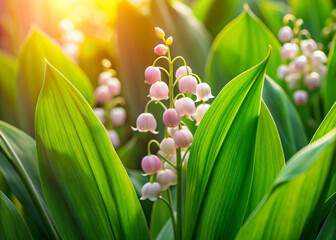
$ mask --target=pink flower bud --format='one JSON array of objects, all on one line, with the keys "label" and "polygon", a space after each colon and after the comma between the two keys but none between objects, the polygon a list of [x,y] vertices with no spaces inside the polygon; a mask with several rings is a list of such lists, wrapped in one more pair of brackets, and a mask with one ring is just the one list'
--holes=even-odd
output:
[{"label": "pink flower bud", "polygon": [[166,54],[168,50],[167,46],[164,45],[164,44],[161,44],[157,45],[154,49],[154,53],[157,55],[161,56],[166,55]]},{"label": "pink flower bud", "polygon": [[300,78],[301,78],[301,74],[297,73],[292,73],[287,76],[286,77],[285,79],[288,84],[288,88],[291,90],[292,90],[297,87],[298,87]]},{"label": "pink flower bud", "polygon": [[159,158],[155,155],[149,155],[147,156],[146,156],[142,159],[141,166],[144,172],[145,172],[150,175],[157,173],[157,171],[161,169],[162,164]]},{"label": "pink flower bud", "polygon": [[297,45],[293,43],[285,43],[282,47],[280,51],[281,57],[285,60],[292,59],[298,55],[299,49]]},{"label": "pink flower bud", "polygon": [[319,87],[320,85],[321,80],[320,75],[316,72],[311,72],[311,73],[306,75],[305,78],[305,82],[307,86],[310,90],[313,90]]},{"label": "pink flower bud", "polygon": [[324,52],[320,51],[321,50],[317,50],[313,52],[312,57],[313,61],[317,63],[326,63],[328,59],[327,58],[327,57]]},{"label": "pink flower bud", "polygon": [[98,82],[100,86],[101,85],[106,84],[107,80],[111,78],[112,78],[112,73],[108,71],[105,71],[101,73],[100,74],[98,78]]},{"label": "pink flower bud", "polygon": [[109,116],[112,124],[117,127],[123,125],[125,123],[126,117],[126,112],[124,108],[120,107],[116,107],[111,110]]},{"label": "pink flower bud", "polygon": [[147,132],[149,131],[155,134],[159,133],[155,131],[156,127],[157,127],[157,123],[154,117],[151,113],[143,113],[139,115],[137,119],[137,128],[133,128],[132,126],[132,130],[142,132]]},{"label": "pink flower bud", "polygon": [[196,124],[194,125],[198,126],[205,114],[210,107],[210,105],[208,104],[200,104],[196,109],[196,111],[193,117],[196,121]]},{"label": "pink flower bud", "polygon": [[306,91],[302,90],[299,90],[294,93],[294,100],[297,105],[305,105],[307,103],[308,99],[308,95]]},{"label": "pink flower bud", "polygon": [[175,172],[169,169],[165,169],[158,172],[157,176],[157,180],[161,186],[162,190],[167,190],[169,186],[172,186],[177,184],[177,176]]},{"label": "pink flower bud", "polygon": [[[176,79],[180,78],[179,77],[184,75],[187,74],[187,71],[185,66],[182,66],[180,67],[176,70],[175,75]],[[192,69],[188,66],[187,65],[188,71],[189,75],[190,74],[192,73]]]},{"label": "pink flower bud", "polygon": [[105,116],[104,118],[105,114],[105,110],[102,108],[94,108],[93,110],[96,115],[100,121],[104,124],[105,122]]},{"label": "pink flower bud", "polygon": [[179,88],[180,92],[185,94],[186,93],[194,94],[196,93],[197,85],[197,80],[194,76],[188,75],[190,76],[185,76],[179,79],[181,80],[178,81],[179,85]]},{"label": "pink flower bud", "polygon": [[168,127],[175,127],[179,125],[181,121],[181,119],[178,115],[175,109],[167,109],[163,114],[163,120],[164,124]]},{"label": "pink flower bud", "polygon": [[114,148],[117,148],[119,146],[120,142],[120,140],[118,134],[115,130],[107,130],[108,135],[111,141]]},{"label": "pink flower bud", "polygon": [[301,71],[304,70],[307,65],[307,61],[308,63],[306,56],[302,55],[300,56],[295,58],[293,62],[294,62],[295,68]]},{"label": "pink flower bud", "polygon": [[112,95],[115,96],[119,95],[121,91],[121,87],[119,79],[117,78],[111,77],[113,78],[109,78],[106,82],[106,86],[109,88]]},{"label": "pink flower bud", "polygon": [[193,140],[193,136],[189,130],[185,129],[181,130],[178,130],[174,135],[174,139],[175,143],[178,148],[185,148],[191,145]]},{"label": "pink flower bud", "polygon": [[278,38],[279,36],[280,41],[285,42],[286,42],[290,41],[293,37],[293,32],[291,28],[287,26],[282,27],[279,31]]},{"label": "pink flower bud", "polygon": [[167,154],[167,155],[171,154],[175,154],[176,152],[175,143],[173,139],[171,138],[165,138],[161,141],[160,146],[160,150],[163,154]]},{"label": "pink flower bud", "polygon": [[300,42],[300,46],[302,50],[305,54],[307,54],[311,53],[317,49],[317,45],[315,41],[312,39],[306,39],[308,40],[303,40]]},{"label": "pink flower bud", "polygon": [[190,116],[194,114],[196,110],[194,101],[191,98],[187,97],[186,97],[178,99],[175,103],[175,108],[178,115],[178,116],[182,117],[182,116],[186,115]]},{"label": "pink flower bud", "polygon": [[149,200],[154,201],[155,201],[160,197],[161,193],[161,188],[160,184],[156,182],[152,183],[149,182],[145,184],[142,189],[142,198],[141,196],[140,200],[144,200],[148,198]]},{"label": "pink flower bud", "polygon": [[107,102],[111,100],[112,96],[110,89],[105,85],[100,85],[102,86],[98,86],[95,91],[95,98],[97,103],[99,104]]},{"label": "pink flower bud", "polygon": [[161,28],[157,27],[155,27],[155,31],[156,35],[159,39],[163,39],[165,37],[165,33]]},{"label": "pink flower bud", "polygon": [[201,83],[197,85],[196,94],[197,98],[196,102],[201,101],[207,101],[211,98],[215,98],[214,97],[211,93],[211,89],[209,85],[206,83]]},{"label": "pink flower bud", "polygon": [[[174,137],[175,132],[179,130],[179,129],[178,125],[177,127],[169,127],[167,128],[169,136]],[[186,126],[182,126],[182,129],[188,129]]]},{"label": "pink flower bud", "polygon": [[277,75],[279,79],[283,79],[288,75],[290,74],[290,70],[289,66],[285,65],[280,65],[277,70]]},{"label": "pink flower bud", "polygon": [[154,83],[150,88],[150,92],[149,97],[151,97],[151,99],[161,100],[165,100],[168,99],[169,89],[166,83],[162,81],[161,81]]},{"label": "pink flower bud", "polygon": [[173,43],[173,37],[171,36],[167,38],[166,42],[169,46],[170,45]]},{"label": "pink flower bud", "polygon": [[154,67],[150,66],[145,70],[145,82],[149,84],[153,84],[160,80],[161,76],[161,73],[158,67]]}]

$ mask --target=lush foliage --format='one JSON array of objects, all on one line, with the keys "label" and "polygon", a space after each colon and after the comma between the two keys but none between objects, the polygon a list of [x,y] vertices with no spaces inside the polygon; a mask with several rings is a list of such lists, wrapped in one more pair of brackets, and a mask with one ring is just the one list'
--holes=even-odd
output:
[{"label": "lush foliage", "polygon": [[[336,2],[329,0],[249,1],[249,5],[241,1],[204,0],[186,1],[154,0],[137,2],[124,0],[113,1],[91,0],[71,4],[45,1],[45,5],[28,2],[33,6],[54,13],[40,21],[28,8],[23,16],[17,0],[9,0],[0,11],[1,23],[9,22],[15,31],[0,27],[0,74],[0,239],[252,239],[336,239],[336,48]],[[55,11],[59,3],[65,8],[60,12]]]}]

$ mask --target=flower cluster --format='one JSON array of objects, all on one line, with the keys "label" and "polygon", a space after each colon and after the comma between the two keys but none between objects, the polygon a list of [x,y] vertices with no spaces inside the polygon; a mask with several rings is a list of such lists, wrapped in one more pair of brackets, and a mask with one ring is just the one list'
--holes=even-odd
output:
[{"label": "flower cluster", "polygon": [[126,119],[126,110],[122,107],[125,103],[124,99],[120,96],[121,89],[121,85],[119,80],[116,76],[116,72],[111,68],[111,62],[105,58],[102,62],[105,69],[99,76],[98,81],[98,86],[95,90],[95,96],[96,106],[93,110],[97,116],[107,129],[107,132],[114,147],[118,147],[120,143],[120,139],[118,134],[115,128],[121,126],[125,123]]},{"label": "flower cluster", "polygon": [[[310,33],[305,29],[300,29],[303,23],[302,19],[296,19],[292,14],[287,14],[284,18],[284,22],[286,26],[282,27],[279,32],[279,40],[284,43],[280,51],[281,57],[285,63],[278,67],[278,78],[286,81],[289,89],[294,91],[293,97],[296,104],[299,105],[304,105],[308,102],[309,94],[318,89],[321,83],[321,78],[325,77],[327,70],[325,63],[327,62],[327,58],[324,52],[318,49],[317,43],[310,37]],[[292,28],[288,25],[292,23]]]},{"label": "flower cluster", "polygon": [[66,19],[62,19],[59,23],[59,27],[62,32],[61,40],[62,42],[62,49],[65,54],[72,60],[77,63],[78,56],[80,51],[80,47],[83,42],[84,42],[85,38],[84,34],[78,29],[75,28],[74,24],[71,20],[64,18]]},{"label": "flower cluster", "polygon": [[[193,140],[193,135],[183,119],[195,120],[197,126],[210,106],[207,102],[212,97],[210,85],[202,83],[200,79],[186,63],[183,57],[179,56],[171,60],[171,58],[169,46],[173,43],[173,38],[169,36],[166,40],[164,30],[155,27],[157,37],[164,42],[158,45],[154,49],[154,53],[159,56],[152,65],[145,70],[145,82],[150,85],[149,94],[150,99],[146,105],[144,113],[139,115],[136,122],[136,128],[131,129],[141,132],[150,132],[157,134],[156,128],[157,124],[156,120],[153,114],[148,112],[148,107],[150,103],[158,103],[163,107],[164,111],[162,117],[165,128],[164,138],[160,143],[155,140],[151,140],[148,144],[148,155],[143,158],[141,164],[142,168],[146,175],[151,175],[150,182],[143,185],[141,200],[148,199],[155,201],[161,195],[161,191],[169,189],[169,187],[177,184],[182,179],[178,177],[184,169],[186,172],[190,146]],[[168,71],[162,67],[156,66],[157,61],[161,59],[167,60],[169,67]],[[156,155],[150,153],[150,144],[154,143],[160,148]],[[185,63],[177,69],[174,74],[174,62],[179,59]],[[167,74],[168,83],[164,82],[161,73]],[[177,84],[180,93],[174,95],[174,90]]]}]

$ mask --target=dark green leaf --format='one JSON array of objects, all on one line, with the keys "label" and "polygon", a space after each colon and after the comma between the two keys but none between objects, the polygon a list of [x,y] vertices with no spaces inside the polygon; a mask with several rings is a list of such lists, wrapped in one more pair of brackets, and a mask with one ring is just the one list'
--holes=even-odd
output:
[{"label": "dark green leaf", "polygon": [[323,88],[323,92],[324,108],[325,112],[328,112],[329,110],[335,102],[336,100],[336,36],[334,40],[332,43],[331,43],[333,47],[329,53],[328,60],[328,65],[327,63],[328,70],[326,78],[324,84]]}]

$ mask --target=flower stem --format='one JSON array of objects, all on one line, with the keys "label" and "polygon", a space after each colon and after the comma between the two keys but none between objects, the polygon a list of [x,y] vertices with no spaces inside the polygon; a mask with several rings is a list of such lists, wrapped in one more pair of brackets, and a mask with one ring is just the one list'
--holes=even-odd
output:
[{"label": "flower stem", "polygon": [[177,225],[174,212],[174,208],[171,194],[170,188],[168,188],[167,190],[169,205],[170,205],[170,209],[171,217],[173,226],[174,236],[176,240],[178,236],[177,235]]},{"label": "flower stem", "polygon": [[182,180],[183,182],[182,175],[182,167],[181,150],[182,149],[178,148],[176,150],[176,156],[177,164],[176,162],[177,169],[176,167],[177,179],[177,236],[176,240],[181,240],[182,238]]},{"label": "flower stem", "polygon": [[0,138],[9,151],[10,155],[0,143],[0,151],[8,161],[15,170],[19,176],[28,192],[36,208],[42,221],[44,222],[47,229],[52,239],[61,239],[59,234],[57,230],[54,226],[45,209],[42,203],[38,193],[33,184],[20,160],[13,149],[10,145],[5,137],[0,130]]}]

